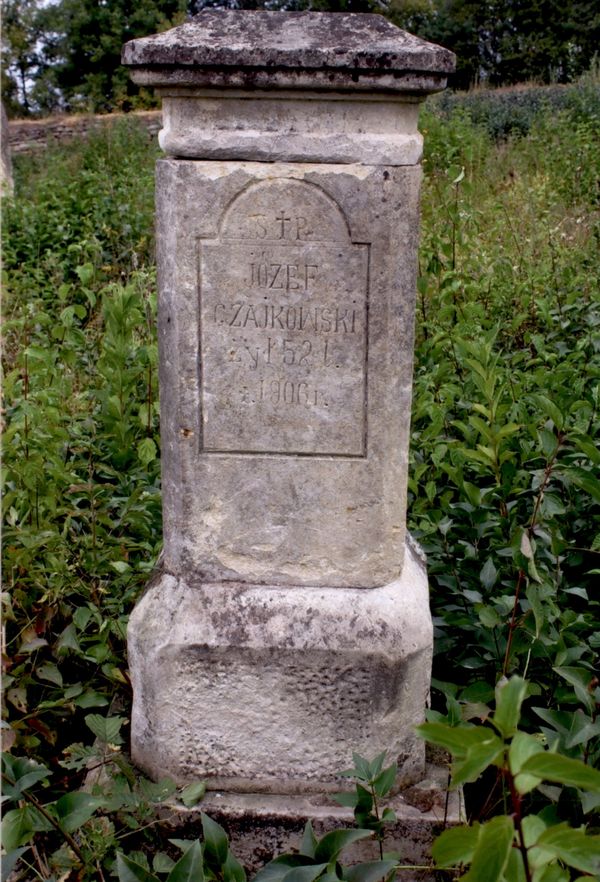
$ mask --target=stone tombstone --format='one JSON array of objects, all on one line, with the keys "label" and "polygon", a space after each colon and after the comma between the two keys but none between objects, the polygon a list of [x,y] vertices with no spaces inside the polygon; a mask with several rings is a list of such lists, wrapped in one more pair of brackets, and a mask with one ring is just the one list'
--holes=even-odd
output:
[{"label": "stone tombstone", "polygon": [[349,765],[353,749],[369,756],[383,750],[398,761],[401,787],[422,778],[425,751],[413,728],[422,718],[429,688],[432,633],[425,568],[406,534],[406,491],[411,397],[421,141],[417,128],[419,102],[443,86],[455,63],[452,53],[409,35],[377,15],[213,10],[169,31],[125,44],[123,58],[137,84],[155,87],[163,100],[162,158],[157,167],[157,233],[164,530],[164,563],[131,616],[128,653],[134,690],[132,748],[134,760],[153,777],[168,775],[181,782],[204,778],[212,790],[288,794],[339,789],[336,773]]}]

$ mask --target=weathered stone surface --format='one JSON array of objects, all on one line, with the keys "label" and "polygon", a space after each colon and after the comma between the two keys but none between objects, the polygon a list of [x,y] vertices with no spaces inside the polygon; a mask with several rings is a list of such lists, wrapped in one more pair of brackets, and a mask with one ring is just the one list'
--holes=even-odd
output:
[{"label": "weathered stone surface", "polygon": [[339,96],[324,96],[319,93],[295,93],[284,98],[273,92],[252,93],[254,100],[248,101],[248,94],[218,90],[203,90],[194,94],[182,89],[163,89],[164,127],[159,136],[159,142],[167,154],[183,158],[224,159],[333,163],[363,163],[369,165],[413,165],[421,159],[422,139],[417,127],[419,105],[381,96],[372,102],[340,100]]},{"label": "weathered stone surface", "polygon": [[204,11],[188,22],[164,33],[130,41],[123,48],[123,63],[131,67],[134,81],[148,85],[180,85],[261,88],[341,89],[377,91],[434,91],[444,88],[447,74],[454,70],[454,53],[422,40],[396,27],[380,15],[328,13],[248,11]]},{"label": "weathered stone surface", "polygon": [[170,32],[127,44],[123,55],[136,81],[160,87],[165,121],[159,140],[171,158],[159,162],[157,175],[160,369],[164,534],[163,571],[131,615],[129,649],[133,685],[132,748],[134,759],[153,776],[169,775],[182,782],[205,777],[213,787],[237,792],[300,793],[337,789],[336,772],[347,765],[353,749],[370,755],[383,750],[399,762],[401,787],[417,781],[424,774],[424,748],[413,732],[423,715],[428,691],[432,637],[425,571],[406,535],[406,491],[411,389],[421,140],[417,130],[417,101],[442,86],[453,65],[452,54],[403,33],[378,16],[211,11]]},{"label": "weathered stone surface", "polygon": [[164,573],[149,589],[132,614],[129,629],[129,658],[134,690],[132,753],[134,761],[155,778],[167,775],[181,782],[204,778],[214,790],[287,793],[339,789],[341,781],[335,774],[350,763],[353,749],[370,756],[384,749],[400,766],[398,785],[405,786],[424,777],[424,743],[415,735],[414,726],[421,722],[428,693],[432,628],[427,601],[427,581],[423,565],[409,547],[401,578],[379,589],[300,588],[200,582]]},{"label": "weathered stone surface", "polygon": [[158,164],[158,226],[165,559],[169,572],[192,572],[206,579],[287,585],[378,587],[396,579],[402,568],[411,390],[419,169],[295,164],[213,163],[164,160]]}]

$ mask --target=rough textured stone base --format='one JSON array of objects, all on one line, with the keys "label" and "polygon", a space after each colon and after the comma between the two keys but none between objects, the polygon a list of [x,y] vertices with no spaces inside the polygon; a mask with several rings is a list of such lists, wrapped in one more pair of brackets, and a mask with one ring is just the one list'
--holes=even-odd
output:
[{"label": "rough textured stone base", "polygon": [[129,660],[134,692],[132,719],[132,759],[153,778],[168,776],[181,783],[204,778],[210,788],[238,792],[295,793],[341,790],[340,770],[349,766],[353,750],[370,756],[382,751],[398,763],[400,788],[422,780],[425,767],[424,745],[413,729],[422,720],[429,690],[432,638],[426,572],[415,550],[408,544],[401,578],[385,586],[371,589],[301,587],[195,582],[164,573],[152,584],[132,614],[129,627]]},{"label": "rough textured stone base", "polygon": [[[167,828],[170,824],[178,836],[196,836],[200,834],[200,813],[204,812],[223,825],[229,835],[232,849],[249,873],[253,873],[278,854],[298,848],[305,823],[310,820],[318,838],[334,828],[354,826],[352,810],[341,807],[324,795],[285,796],[265,794],[239,794],[209,791],[199,807],[191,809],[166,805],[160,811]],[[461,792],[446,793],[448,779],[447,768],[440,766],[428,766],[426,778],[419,784],[396,796],[388,803],[397,814],[397,821],[387,828],[384,849],[401,854],[400,866],[412,868],[400,870],[397,877],[398,882],[433,882],[430,854],[432,840],[447,826],[454,826],[463,819]],[[343,862],[348,863],[379,859],[376,842],[365,840],[344,851]]]}]

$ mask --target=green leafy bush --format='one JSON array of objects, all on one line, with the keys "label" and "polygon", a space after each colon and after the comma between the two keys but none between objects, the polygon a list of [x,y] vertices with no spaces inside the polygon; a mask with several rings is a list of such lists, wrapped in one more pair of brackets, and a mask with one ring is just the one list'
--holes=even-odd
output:
[{"label": "green leafy bush", "polygon": [[[529,681],[518,732],[542,740],[558,756],[590,768],[600,759],[597,670],[599,619],[600,496],[598,438],[600,423],[599,119],[595,114],[536,113],[526,135],[496,144],[488,129],[459,108],[444,117],[426,107],[422,120],[426,140],[422,241],[419,264],[415,378],[409,491],[410,527],[427,552],[436,634],[432,722],[470,730],[470,720],[497,722],[497,680],[517,675]],[[40,157],[17,157],[16,199],[4,203],[4,461],[3,478],[4,744],[10,755],[5,770],[13,801],[9,809],[9,842],[18,850],[36,842],[37,873],[77,871],[86,880],[116,871],[116,850],[129,842],[128,859],[152,874],[174,872],[174,851],[149,844],[160,835],[151,804],[175,786],[138,781],[120,750],[127,737],[129,694],[125,649],[127,614],[155,564],[161,539],[152,213],[154,147],[144,132],[126,125]],[[379,807],[382,769],[362,768],[353,805],[359,825],[383,839],[386,819]],[[594,821],[597,805],[563,777],[555,794],[553,823]],[[105,799],[94,808],[79,796],[89,763],[110,770]],[[501,791],[492,774],[489,793],[470,793],[470,812],[484,830]],[[67,833],[77,818],[79,856],[26,794],[31,795]],[[301,875],[313,873],[316,857],[305,850]],[[179,796],[192,802],[201,795],[201,783]],[[538,874],[541,882],[565,879],[562,863],[557,876]],[[108,759],[91,746],[94,736],[109,750]],[[505,819],[490,829],[509,840]],[[106,707],[115,698],[122,710],[106,717]],[[536,800],[545,783],[523,798]],[[151,867],[147,854],[161,854]]]},{"label": "green leafy bush", "polygon": [[559,115],[576,124],[597,121],[600,117],[600,74],[597,65],[576,83],[550,86],[526,85],[495,89],[475,89],[466,93],[444,92],[430,103],[443,118],[449,121],[457,111],[465,112],[474,124],[483,127],[493,140],[505,139],[510,136],[527,136],[542,118],[551,119]]}]

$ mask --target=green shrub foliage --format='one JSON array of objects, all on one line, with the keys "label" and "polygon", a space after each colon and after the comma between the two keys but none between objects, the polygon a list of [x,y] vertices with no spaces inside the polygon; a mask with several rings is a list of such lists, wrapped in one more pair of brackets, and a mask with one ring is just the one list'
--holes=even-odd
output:
[{"label": "green shrub foliage", "polygon": [[[434,103],[421,116],[426,146],[418,294],[409,496],[410,528],[427,553],[436,634],[432,723],[454,727],[499,719],[494,696],[499,678],[526,677],[528,693],[520,698],[520,730],[566,758],[591,767],[599,758],[598,684],[595,669],[599,646],[600,502],[598,431],[600,424],[599,118],[596,112],[538,109],[521,134],[496,141],[496,131],[464,107],[440,107]],[[92,139],[31,157],[16,157],[16,196],[4,201],[4,461],[3,476],[4,744],[9,753],[3,777],[14,795],[7,834],[13,860],[33,862],[42,878],[64,878],[70,867],[87,881],[119,872],[124,879],[171,872],[181,859],[167,845],[150,867],[151,840],[161,828],[152,815],[151,801],[177,792],[171,781],[154,784],[137,779],[121,751],[127,737],[129,694],[125,648],[127,614],[158,559],[161,535],[153,242],[153,167],[157,148],[133,123],[109,128]],[[555,799],[555,820],[578,824],[596,810],[595,800],[561,778],[544,795]],[[89,763],[111,769],[110,784],[87,795],[80,789]],[[382,839],[385,819],[364,802],[360,824]],[[178,793],[185,806],[202,797],[201,783]],[[483,823],[498,800],[484,798],[478,803]],[[365,773],[362,789],[375,800],[375,776]],[[473,834],[464,855],[483,846]],[[499,826],[496,832],[507,843],[513,835]],[[236,863],[226,873],[238,879]]]}]

